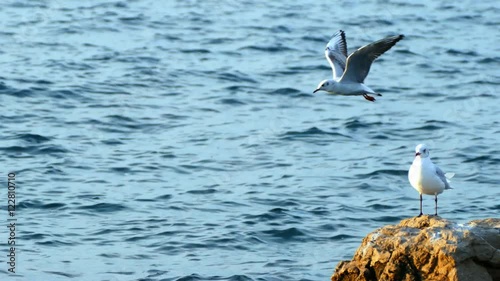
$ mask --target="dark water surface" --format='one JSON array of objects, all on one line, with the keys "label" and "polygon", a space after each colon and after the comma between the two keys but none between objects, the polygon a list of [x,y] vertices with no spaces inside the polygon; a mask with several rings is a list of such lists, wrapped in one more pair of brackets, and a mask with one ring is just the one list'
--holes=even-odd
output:
[{"label": "dark water surface", "polygon": [[[27,280],[328,280],[339,260],[351,258],[362,237],[374,229],[418,214],[418,194],[407,182],[407,171],[413,158],[415,144],[426,142],[431,148],[431,158],[447,172],[455,173],[452,184],[455,189],[440,195],[440,216],[459,222],[499,216],[500,129],[499,125],[500,9],[497,1],[466,1],[460,4],[428,2],[412,5],[404,1],[320,2],[293,0],[284,4],[250,1],[129,1],[3,1],[0,7],[2,71],[0,75],[1,128],[0,155],[3,181],[2,200],[7,203],[6,180],[8,171],[16,171],[17,195],[17,276],[10,276],[5,261],[0,268],[0,280]],[[375,63],[365,83],[383,94],[374,104],[361,98],[311,94],[319,82],[332,74],[322,53],[327,41],[339,28],[346,31],[349,51],[388,35],[403,33],[407,37]],[[6,261],[8,232],[1,231],[2,255]],[[433,213],[433,197],[425,196],[424,212]]]}]

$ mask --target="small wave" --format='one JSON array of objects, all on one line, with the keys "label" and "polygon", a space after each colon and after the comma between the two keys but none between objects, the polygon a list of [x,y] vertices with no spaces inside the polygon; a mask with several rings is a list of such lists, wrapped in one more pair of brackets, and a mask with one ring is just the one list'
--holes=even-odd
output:
[{"label": "small wave", "polygon": [[280,88],[275,90],[274,90],[268,93],[268,94],[273,95],[290,95],[299,94],[300,92],[301,91],[293,88]]},{"label": "small wave", "polygon": [[40,245],[48,246],[53,247],[63,247],[74,246],[78,244],[79,243],[73,242],[67,242],[59,240],[52,239],[48,241],[35,242],[35,244]]},{"label": "small wave", "polygon": [[460,57],[464,56],[469,57],[467,56],[472,56],[474,57],[479,55],[474,51],[466,51],[454,49],[449,49],[445,52],[448,54],[455,56],[460,56]]},{"label": "small wave", "polygon": [[127,209],[127,207],[121,204],[107,203],[99,203],[95,204],[78,207],[78,209],[86,210],[90,210],[94,213],[112,213],[122,211],[126,209]]},{"label": "small wave", "polygon": [[21,201],[18,205],[16,209],[43,209],[41,210],[48,209],[65,209],[66,204],[62,203],[56,203],[58,202],[44,204],[43,202],[36,200],[27,200],[25,201]]},{"label": "small wave", "polygon": [[206,41],[205,44],[214,44],[212,45],[227,44],[232,42],[236,39],[230,38],[214,38]]},{"label": "small wave", "polygon": [[18,139],[24,141],[28,143],[34,143],[38,144],[39,143],[43,143],[51,140],[53,138],[43,136],[38,134],[35,134],[27,133],[25,134],[18,134],[11,137],[5,138],[8,139]]},{"label": "small wave", "polygon": [[218,74],[217,77],[219,80],[226,81],[241,83],[243,82],[255,84],[257,83],[257,81],[253,79],[248,77],[249,76],[244,74],[238,71],[237,71],[229,73],[230,72],[223,72]]},{"label": "small wave", "polygon": [[357,236],[345,234],[339,234],[329,237],[330,240],[336,241],[343,240],[347,239],[358,238]]},{"label": "small wave", "polygon": [[395,215],[393,216],[383,216],[375,217],[371,219],[372,221],[379,222],[387,224],[398,222],[405,218],[405,216],[401,215]]},{"label": "small wave", "polygon": [[329,216],[331,213],[327,208],[323,207],[317,207],[310,211],[309,211],[311,214],[321,216]]},{"label": "small wave", "polygon": [[409,130],[418,130],[431,131],[440,130],[444,128],[441,126],[429,124],[430,125],[426,125],[418,127],[416,127]]},{"label": "small wave", "polygon": [[48,145],[46,146],[42,146],[37,148],[36,154],[52,154],[67,153],[68,151],[68,150],[58,145]]},{"label": "small wave", "polygon": [[71,274],[66,272],[52,271],[43,271],[43,272],[56,275],[63,276],[69,278],[77,278],[82,276],[82,274]]},{"label": "small wave", "polygon": [[307,42],[315,42],[323,44],[325,43],[325,38],[322,36],[316,36],[308,34],[309,35],[302,36],[300,39]]},{"label": "small wave", "polygon": [[225,88],[228,92],[235,92],[246,91],[251,90],[256,88],[252,87],[251,87],[243,85],[232,85]]},{"label": "small wave", "polygon": [[281,52],[290,51],[295,49],[289,47],[280,45],[272,46],[263,46],[251,45],[238,49],[241,50],[250,50],[264,52],[276,53]]},{"label": "small wave", "polygon": [[8,153],[19,154],[23,154],[23,153],[31,155],[41,155],[46,154],[50,155],[54,154],[65,153],[69,151],[60,146],[56,145],[33,146],[23,146],[13,145],[15,146],[0,147],[0,151],[4,151]]},{"label": "small wave", "polygon": [[128,174],[133,172],[133,170],[131,168],[127,167],[111,167],[109,170],[116,173],[121,174]]},{"label": "small wave", "polygon": [[320,129],[316,127],[312,127],[303,131],[290,131],[285,133],[280,136],[284,140],[293,140],[311,137],[312,136],[325,135],[330,136],[334,136],[334,137],[338,136],[346,138],[351,138],[348,136],[344,135],[340,133],[332,132],[327,132]]},{"label": "small wave", "polygon": [[187,54],[206,54],[210,53],[210,51],[206,49],[181,49],[180,52]]},{"label": "small wave", "polygon": [[139,14],[135,16],[125,17],[119,17],[118,19],[122,22],[127,24],[131,24],[135,25],[140,24],[146,20],[147,19],[143,14]]},{"label": "small wave", "polygon": [[353,130],[355,130],[361,128],[379,127],[383,124],[380,122],[365,122],[360,120],[356,118],[352,118],[343,124],[346,129]]},{"label": "small wave", "polygon": [[364,27],[371,28],[374,26],[391,26],[395,24],[392,21],[383,19],[373,19],[369,17],[363,16],[355,23],[357,24],[350,24],[353,25],[358,25]]},{"label": "small wave", "polygon": [[186,276],[182,277],[181,277],[175,281],[193,281],[206,280],[210,280],[212,279],[208,279],[197,274],[193,274],[189,275]]},{"label": "small wave", "polygon": [[207,188],[209,189],[200,189],[190,190],[185,193],[200,195],[211,194],[218,192],[218,190],[211,188]]},{"label": "small wave", "polygon": [[477,61],[478,63],[483,64],[496,64],[500,63],[500,57],[486,57],[488,58],[484,58]]},{"label": "small wave", "polygon": [[[211,276],[203,276],[196,274],[190,274],[192,275],[187,275],[174,280],[177,281],[199,281],[201,280],[206,281],[210,281],[212,280],[217,281],[221,281],[225,280],[230,281],[251,281],[255,280],[251,278],[246,275],[233,275],[228,277],[224,277],[219,275]],[[268,279],[259,278],[258,280],[268,280]],[[269,280],[277,280],[274,278],[270,279]]]},{"label": "small wave", "polygon": [[298,228],[294,227],[290,227],[292,228],[280,229],[275,229],[264,231],[261,232],[264,234],[270,236],[274,238],[278,238],[280,240],[287,241],[300,240],[304,240],[308,235],[303,231]]},{"label": "small wave", "polygon": [[220,99],[218,102],[222,104],[233,105],[245,105],[246,103],[237,99],[231,98],[223,98],[225,99]]},{"label": "small wave", "polygon": [[368,205],[367,208],[368,208],[379,211],[388,210],[400,208],[394,205],[383,204],[379,203],[375,203],[375,204]]},{"label": "small wave", "polygon": [[485,85],[500,85],[500,81],[496,81],[480,80],[477,80],[473,81],[467,84]]},{"label": "small wave", "polygon": [[369,177],[381,175],[389,175],[402,176],[407,175],[408,172],[405,170],[387,169],[380,169],[382,170],[377,170],[373,172],[367,174],[361,175],[358,176],[361,177]]},{"label": "small wave", "polygon": [[286,209],[280,208],[275,208],[267,212],[256,215],[248,215],[244,216],[245,219],[253,222],[257,221],[258,222],[263,222],[276,220],[280,220],[287,216]]},{"label": "small wave", "polygon": [[48,235],[47,234],[37,233],[32,233],[28,234],[22,235],[22,237],[20,237],[20,239],[25,240],[41,240],[48,237]]},{"label": "small wave", "polygon": [[420,55],[409,50],[402,49],[398,49],[393,51],[396,53],[401,54],[402,54],[406,56],[409,55],[418,56]]},{"label": "small wave", "polygon": [[475,163],[475,162],[491,164],[491,165],[495,165],[500,163],[500,158],[493,158],[492,156],[488,155],[482,155],[480,156],[471,158],[467,157],[467,158],[469,158],[462,162],[465,163]]},{"label": "small wave", "polygon": [[279,26],[274,26],[270,28],[270,32],[275,33],[291,33],[292,31],[289,27],[282,25],[277,25]]},{"label": "small wave", "polygon": [[173,196],[170,194],[164,194],[166,195],[162,195],[155,198],[155,200],[159,200],[163,201],[164,200],[168,200],[172,198]]}]

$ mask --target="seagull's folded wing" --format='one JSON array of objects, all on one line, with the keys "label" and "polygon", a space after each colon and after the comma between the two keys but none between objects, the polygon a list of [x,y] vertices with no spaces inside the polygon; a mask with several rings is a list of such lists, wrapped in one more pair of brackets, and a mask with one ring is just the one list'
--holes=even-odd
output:
[{"label": "seagull's folded wing", "polygon": [[452,186],[451,188],[450,183],[444,172],[438,167],[436,165],[436,173],[437,175],[445,185],[445,189],[452,189]]}]

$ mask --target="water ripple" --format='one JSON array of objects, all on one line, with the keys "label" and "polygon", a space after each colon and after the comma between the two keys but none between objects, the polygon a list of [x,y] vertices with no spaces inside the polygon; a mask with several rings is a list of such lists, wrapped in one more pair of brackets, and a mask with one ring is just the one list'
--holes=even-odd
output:
[{"label": "water ripple", "polygon": [[[3,170],[16,173],[16,217],[21,224],[16,230],[26,255],[21,267],[24,279],[51,280],[271,280],[327,280],[338,261],[351,258],[365,233],[419,213],[418,193],[407,182],[407,170],[414,156],[414,146],[422,142],[432,146],[432,158],[447,172],[454,172],[453,189],[440,195],[441,216],[459,222],[498,216],[499,179],[498,116],[498,8],[489,0],[468,5],[460,2],[443,4],[397,2],[338,2],[335,10],[328,3],[305,1],[272,2],[258,1],[94,1],[90,2],[60,1],[10,1],[1,8],[5,28],[1,31],[3,68],[0,78],[0,98],[2,102],[0,152]],[[349,52],[387,35],[404,33],[407,37],[373,64],[365,84],[384,94],[372,104],[362,98],[311,92],[321,80],[332,76],[323,52],[327,41],[336,30],[345,28]],[[425,213],[432,209],[432,199],[424,200]],[[0,280],[8,279],[6,270],[2,270]]]}]

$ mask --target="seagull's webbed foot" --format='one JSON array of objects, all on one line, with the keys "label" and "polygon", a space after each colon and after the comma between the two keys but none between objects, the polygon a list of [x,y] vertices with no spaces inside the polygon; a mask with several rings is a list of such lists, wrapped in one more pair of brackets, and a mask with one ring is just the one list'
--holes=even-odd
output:
[{"label": "seagull's webbed foot", "polygon": [[367,100],[373,102],[376,100],[375,98],[366,94],[363,94],[363,97]]},{"label": "seagull's webbed foot", "polygon": [[423,215],[422,211],[418,216],[419,217],[421,217]]}]

